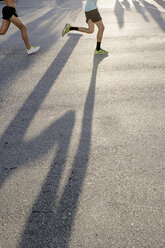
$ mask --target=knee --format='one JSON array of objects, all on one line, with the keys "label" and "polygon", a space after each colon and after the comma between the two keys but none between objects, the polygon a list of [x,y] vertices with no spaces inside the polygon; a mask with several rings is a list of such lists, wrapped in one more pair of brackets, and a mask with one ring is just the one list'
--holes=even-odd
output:
[{"label": "knee", "polygon": [[21,31],[26,32],[27,30],[26,26],[24,25],[23,24],[20,28]]},{"label": "knee", "polygon": [[0,31],[0,35],[5,35],[6,33],[6,31]]},{"label": "knee", "polygon": [[103,33],[105,29],[105,26],[103,24],[101,28],[100,28],[102,31]]},{"label": "knee", "polygon": [[90,34],[94,33],[94,29],[89,29],[88,33]]}]

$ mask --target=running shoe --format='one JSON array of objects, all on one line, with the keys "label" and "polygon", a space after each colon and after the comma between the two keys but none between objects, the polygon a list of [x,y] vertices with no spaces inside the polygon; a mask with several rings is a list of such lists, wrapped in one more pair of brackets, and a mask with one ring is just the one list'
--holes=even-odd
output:
[{"label": "running shoe", "polygon": [[102,49],[98,50],[95,50],[94,54],[108,54],[108,51],[106,51]]},{"label": "running shoe", "polygon": [[70,30],[71,25],[67,23],[62,31],[62,36],[63,36],[69,32]]},{"label": "running shoe", "polygon": [[40,46],[34,47],[36,46],[30,46],[32,47],[28,50],[27,48],[27,51],[28,55],[29,55],[36,52],[40,49]]}]

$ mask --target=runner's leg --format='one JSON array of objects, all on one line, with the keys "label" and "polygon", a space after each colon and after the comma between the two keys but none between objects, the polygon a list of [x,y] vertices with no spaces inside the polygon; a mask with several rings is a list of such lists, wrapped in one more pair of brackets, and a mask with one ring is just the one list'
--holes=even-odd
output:
[{"label": "runner's leg", "polygon": [[28,37],[27,32],[27,30],[25,26],[19,17],[17,17],[13,15],[10,19],[11,22],[21,30],[22,37],[26,46],[27,49],[29,50],[31,48]]},{"label": "runner's leg", "polygon": [[103,24],[102,20],[99,21],[94,23],[97,25],[98,29],[97,38],[97,42],[101,42],[102,41],[103,33],[105,28]]},{"label": "runner's leg", "polygon": [[94,32],[94,24],[90,18],[88,21],[88,28],[80,27],[74,27],[67,23],[65,26],[62,31],[62,36],[63,36],[69,32],[73,30],[75,30],[86,33],[90,34]]},{"label": "runner's leg", "polygon": [[97,38],[96,50],[99,51],[101,48],[101,43],[103,35],[104,30],[104,26],[102,20],[99,21],[95,23],[97,26],[98,27]]},{"label": "runner's leg", "polygon": [[0,30],[0,35],[5,35],[9,27],[11,22],[9,21],[11,20],[3,20],[2,23]]},{"label": "runner's leg", "polygon": [[78,27],[78,31],[88,33],[90,34],[94,32],[94,21],[93,23],[91,19],[89,19],[88,22],[88,28],[80,27]]},{"label": "runner's leg", "polygon": [[98,28],[97,39],[97,43],[96,47],[95,54],[102,54],[107,55],[108,53],[109,52],[102,49],[101,48],[101,44],[103,36],[104,28],[104,26],[102,20],[99,21],[94,23],[96,24]]}]

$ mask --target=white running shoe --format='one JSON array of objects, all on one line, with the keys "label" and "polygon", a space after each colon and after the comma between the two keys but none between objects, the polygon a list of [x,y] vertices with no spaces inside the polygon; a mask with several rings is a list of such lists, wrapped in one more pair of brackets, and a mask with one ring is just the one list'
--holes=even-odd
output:
[{"label": "white running shoe", "polygon": [[34,47],[36,46],[30,46],[32,47],[28,50],[27,48],[27,51],[28,55],[29,55],[36,52],[40,49],[40,46]]}]

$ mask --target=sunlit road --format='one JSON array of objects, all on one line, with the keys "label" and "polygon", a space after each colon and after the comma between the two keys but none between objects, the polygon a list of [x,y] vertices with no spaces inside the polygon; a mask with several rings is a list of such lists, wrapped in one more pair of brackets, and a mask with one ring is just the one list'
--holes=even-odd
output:
[{"label": "sunlit road", "polygon": [[[86,1],[78,0],[17,0],[17,8],[19,15],[27,26],[30,42],[34,45],[41,45],[41,51],[28,57],[20,33],[12,24],[5,36],[0,36],[0,196],[0,248],[165,248],[165,216],[164,212],[165,194],[164,162],[165,158],[165,113],[165,0],[120,1],[99,0],[98,3],[105,27],[104,37],[102,43],[102,48],[109,50],[109,57],[94,56],[96,41],[97,27],[92,35],[82,34],[75,31],[61,38],[61,31],[67,21],[74,26],[86,26],[83,8]],[[1,10],[4,5],[0,4]]]}]

